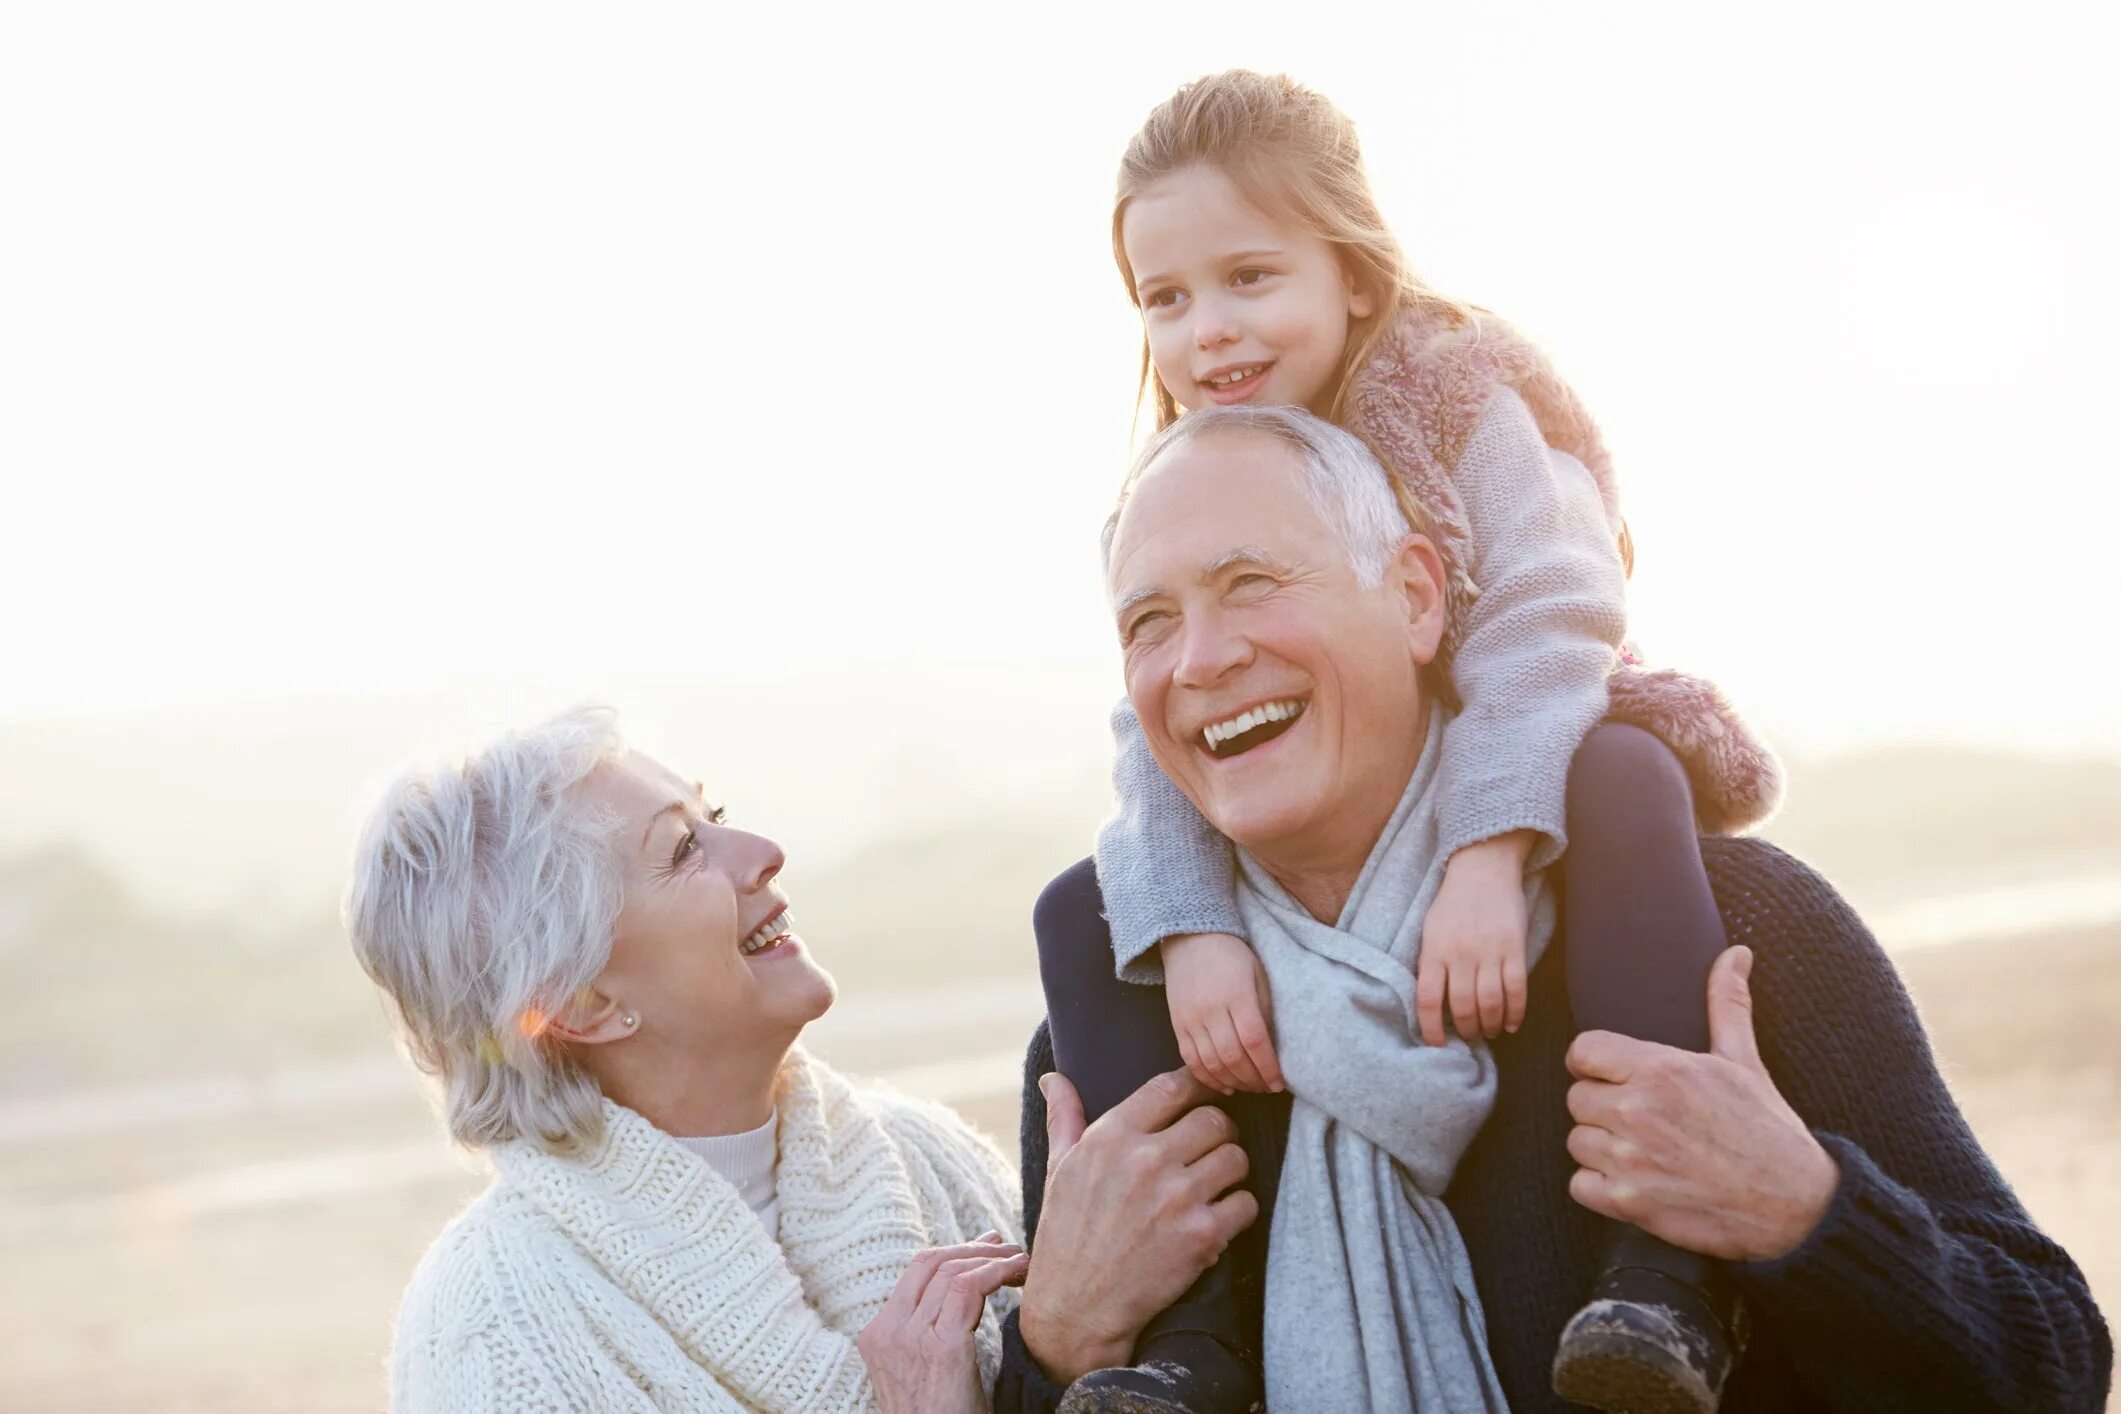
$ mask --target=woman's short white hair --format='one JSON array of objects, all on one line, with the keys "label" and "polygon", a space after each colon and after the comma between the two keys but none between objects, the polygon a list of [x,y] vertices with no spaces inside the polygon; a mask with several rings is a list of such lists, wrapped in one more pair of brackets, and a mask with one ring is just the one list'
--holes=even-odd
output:
[{"label": "woman's short white hair", "polygon": [[472,1148],[524,1137],[560,1150],[599,1137],[602,1125],[601,1095],[591,1078],[544,1034],[546,1020],[597,977],[608,963],[623,885],[611,824],[571,797],[595,766],[624,750],[611,709],[591,705],[495,738],[468,756],[404,772],[385,791],[362,829],[344,909],[346,927],[362,967],[393,1001],[412,1061],[441,1082],[443,1114],[453,1139]]},{"label": "woman's short white hair", "polygon": [[1297,450],[1303,472],[1301,485],[1308,502],[1338,533],[1359,584],[1375,588],[1408,534],[1424,527],[1411,521],[1387,471],[1359,437],[1298,407],[1235,405],[1188,412],[1158,432],[1142,449],[1129,470],[1116,505],[1104,528],[1102,546],[1107,570],[1119,521],[1138,481],[1162,459],[1185,446],[1218,435],[1248,435],[1276,440]]}]

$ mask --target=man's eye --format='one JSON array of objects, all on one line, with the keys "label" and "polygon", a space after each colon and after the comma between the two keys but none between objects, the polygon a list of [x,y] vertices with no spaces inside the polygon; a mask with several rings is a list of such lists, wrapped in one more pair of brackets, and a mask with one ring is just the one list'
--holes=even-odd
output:
[{"label": "man's eye", "polygon": [[1267,575],[1256,572],[1248,572],[1236,576],[1231,582],[1231,587],[1235,589],[1251,587],[1257,588],[1270,586],[1273,582]]},{"label": "man's eye", "polygon": [[1168,612],[1159,610],[1143,614],[1130,621],[1126,627],[1125,634],[1130,641],[1141,636],[1146,632],[1152,632],[1158,629],[1170,616]]}]

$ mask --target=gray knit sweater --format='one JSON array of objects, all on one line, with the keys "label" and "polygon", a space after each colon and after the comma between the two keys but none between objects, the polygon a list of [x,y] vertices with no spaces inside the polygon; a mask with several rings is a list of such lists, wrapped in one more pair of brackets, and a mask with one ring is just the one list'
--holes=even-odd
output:
[{"label": "gray knit sweater", "polygon": [[[1522,828],[1540,835],[1527,867],[1537,869],[1557,858],[1565,845],[1564,810],[1567,771],[1578,745],[1606,711],[1607,685],[1625,629],[1625,576],[1598,489],[1580,461],[1545,444],[1528,406],[1509,388],[1496,388],[1452,477],[1472,535],[1472,578],[1480,587],[1451,672],[1464,705],[1447,740],[1440,772],[1443,853]],[[1120,977],[1145,984],[1162,981],[1156,944],[1173,935],[1202,932],[1245,934],[1235,905],[1231,843],[1204,820],[1153,759],[1130,704],[1123,700],[1114,711],[1116,812],[1099,834],[1096,859]]]}]

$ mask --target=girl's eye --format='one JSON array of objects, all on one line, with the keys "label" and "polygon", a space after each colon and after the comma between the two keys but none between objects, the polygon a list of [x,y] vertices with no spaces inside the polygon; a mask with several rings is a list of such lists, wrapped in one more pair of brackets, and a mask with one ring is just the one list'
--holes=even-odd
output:
[{"label": "girl's eye", "polygon": [[1144,295],[1143,308],[1167,308],[1176,304],[1181,296],[1181,292],[1172,288],[1161,288]]},{"label": "girl's eye", "polygon": [[1232,278],[1232,283],[1241,287],[1254,285],[1262,281],[1272,273],[1262,269],[1248,267],[1235,272]]}]

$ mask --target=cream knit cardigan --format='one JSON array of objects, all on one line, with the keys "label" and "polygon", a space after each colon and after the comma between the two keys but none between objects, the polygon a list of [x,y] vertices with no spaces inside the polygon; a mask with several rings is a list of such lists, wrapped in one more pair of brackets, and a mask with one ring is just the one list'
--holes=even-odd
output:
[{"label": "cream knit cardigan", "polygon": [[[779,1075],[778,1241],[723,1178],[635,1112],[606,1101],[604,1139],[574,1155],[556,1155],[521,1140],[494,1148],[495,1182],[438,1236],[414,1275],[400,1309],[391,1369],[392,1409],[402,1411],[871,1410],[877,1401],[854,1338],[881,1308],[918,1248],[968,1241],[991,1229],[1022,1240],[1016,1177],[994,1146],[942,1107],[853,1085],[796,1049]],[[983,1384],[991,1388],[1000,1359],[1000,1324],[1017,1295],[1006,1287],[991,1299],[974,1341]]]}]

